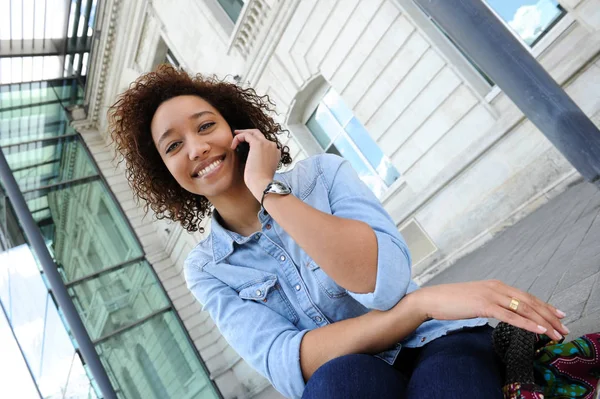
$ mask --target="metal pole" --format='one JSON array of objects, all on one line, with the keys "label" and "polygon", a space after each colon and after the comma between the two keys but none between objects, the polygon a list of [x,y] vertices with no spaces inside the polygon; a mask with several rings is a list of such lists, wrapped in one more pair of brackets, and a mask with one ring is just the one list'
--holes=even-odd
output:
[{"label": "metal pole", "polygon": [[525,115],[553,144],[578,171],[586,180],[600,186],[600,131],[548,73],[481,0],[412,0],[418,4],[511,99]]},{"label": "metal pole", "polygon": [[7,195],[12,204],[17,217],[20,222],[29,243],[33,248],[51,288],[53,294],[65,317],[85,362],[89,368],[103,395],[104,399],[117,399],[116,393],[102,364],[93,344],[71,299],[45,243],[42,235],[28,208],[25,200],[12,173],[2,150],[0,150],[0,180],[4,186]]}]

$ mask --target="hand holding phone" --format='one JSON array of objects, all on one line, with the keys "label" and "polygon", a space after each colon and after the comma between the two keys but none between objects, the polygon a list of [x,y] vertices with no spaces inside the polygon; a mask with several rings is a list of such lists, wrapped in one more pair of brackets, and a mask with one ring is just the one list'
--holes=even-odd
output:
[{"label": "hand holding phone", "polygon": [[[244,170],[243,173],[245,183],[255,197],[260,201],[263,191],[269,182],[271,182],[279,164],[281,157],[281,151],[278,147],[276,142],[269,140],[258,129],[235,129],[232,125],[232,133],[234,137],[231,145],[237,152]],[[252,147],[252,154],[250,154],[250,147]]]},{"label": "hand holding phone", "polygon": [[[242,164],[246,163],[250,148],[248,143],[246,142],[240,142],[237,146],[235,150]],[[231,126],[232,136],[236,137],[234,131],[239,129],[238,128],[233,126]]]}]

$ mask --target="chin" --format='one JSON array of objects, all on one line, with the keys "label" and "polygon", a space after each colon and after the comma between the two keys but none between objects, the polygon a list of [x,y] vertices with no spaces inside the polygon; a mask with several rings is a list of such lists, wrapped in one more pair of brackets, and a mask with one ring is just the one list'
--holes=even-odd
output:
[{"label": "chin", "polygon": [[209,185],[203,185],[197,184],[190,187],[189,191],[195,194],[200,195],[207,197],[213,197],[221,195],[229,190],[229,188],[233,186],[232,181],[231,175],[223,176],[223,177]]}]

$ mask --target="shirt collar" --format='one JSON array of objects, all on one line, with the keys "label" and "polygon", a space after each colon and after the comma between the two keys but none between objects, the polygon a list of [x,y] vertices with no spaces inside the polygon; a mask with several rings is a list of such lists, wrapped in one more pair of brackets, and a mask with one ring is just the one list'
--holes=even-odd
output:
[{"label": "shirt collar", "polygon": [[[220,222],[220,217],[216,209],[213,209],[211,220],[211,227],[212,247],[214,262],[217,263],[224,259],[232,253],[234,249],[234,243],[241,245],[246,243],[251,240],[253,235],[249,237],[245,237],[237,233],[227,230]],[[263,226],[271,217],[261,208],[258,214],[258,218]]]}]

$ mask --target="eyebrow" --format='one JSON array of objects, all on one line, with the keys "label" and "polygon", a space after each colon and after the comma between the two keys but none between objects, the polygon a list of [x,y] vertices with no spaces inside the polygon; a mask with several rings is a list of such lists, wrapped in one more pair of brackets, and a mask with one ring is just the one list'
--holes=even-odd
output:
[{"label": "eyebrow", "polygon": [[[170,135],[173,131],[173,129],[169,128],[162,134],[158,141],[158,147],[160,148],[163,141],[165,141]],[[188,119],[191,120],[197,119],[205,114],[210,114],[215,115],[213,112],[209,111],[201,111],[191,115]]]}]

